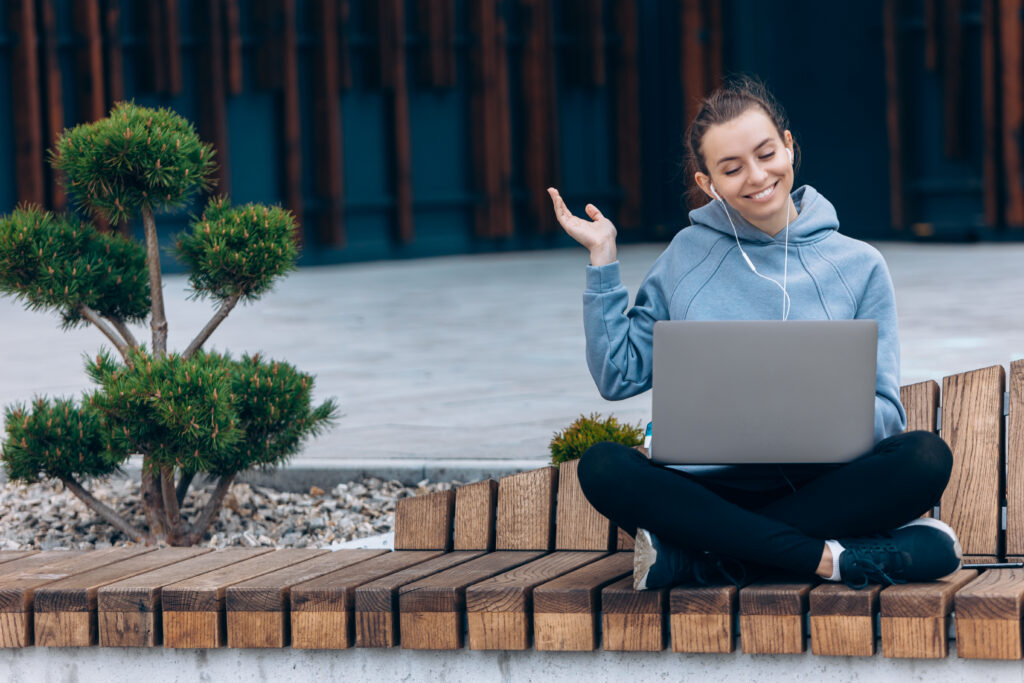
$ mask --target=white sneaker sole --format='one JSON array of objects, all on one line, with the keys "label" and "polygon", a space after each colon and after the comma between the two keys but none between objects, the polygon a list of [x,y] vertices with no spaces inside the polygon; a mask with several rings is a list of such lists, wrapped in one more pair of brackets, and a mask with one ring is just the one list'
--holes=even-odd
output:
[{"label": "white sneaker sole", "polygon": [[947,524],[935,518],[918,518],[898,528],[900,529],[913,526],[928,526],[939,530],[948,535],[953,540],[955,555],[962,562],[963,557],[962,548],[953,529]]},{"label": "white sneaker sole", "polygon": [[657,559],[657,552],[652,544],[649,531],[642,529],[638,529],[635,538],[635,543],[633,559],[634,566],[633,571],[633,586],[635,590],[646,590],[646,583],[649,571]]}]

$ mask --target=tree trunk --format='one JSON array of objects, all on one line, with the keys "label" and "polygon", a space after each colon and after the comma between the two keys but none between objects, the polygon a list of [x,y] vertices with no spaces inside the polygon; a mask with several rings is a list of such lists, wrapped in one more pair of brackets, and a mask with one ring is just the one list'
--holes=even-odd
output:
[{"label": "tree trunk", "polygon": [[108,506],[94,497],[90,492],[85,489],[76,481],[71,476],[60,478],[65,487],[74,495],[80,499],[86,506],[94,511],[103,519],[137,543],[151,544],[155,541],[153,537],[135,528]]},{"label": "tree trunk", "polygon": [[164,512],[161,487],[160,486],[159,475],[155,476],[150,470],[150,464],[146,458],[143,464],[141,480],[141,488],[143,508],[151,535],[159,540],[167,537],[167,526]]},{"label": "tree trunk", "polygon": [[162,281],[158,238],[152,209],[146,205],[142,205],[141,212],[145,231],[147,258],[147,264],[149,273],[151,302],[151,325],[154,357],[161,358],[166,354],[168,327],[162,294]]},{"label": "tree trunk", "polygon": [[188,539],[190,545],[194,545],[201,541],[206,531],[221,508],[225,497],[235,477],[235,474],[221,476],[211,497],[198,520],[193,526]]}]

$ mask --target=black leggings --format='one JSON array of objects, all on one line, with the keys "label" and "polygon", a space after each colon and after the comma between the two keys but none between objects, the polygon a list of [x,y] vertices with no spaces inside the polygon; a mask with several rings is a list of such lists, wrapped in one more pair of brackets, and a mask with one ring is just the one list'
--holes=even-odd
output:
[{"label": "black leggings", "polygon": [[817,571],[826,539],[869,535],[896,528],[927,512],[937,503],[949,479],[953,457],[947,444],[933,433],[918,431],[892,436],[877,443],[870,453],[792,488],[757,491],[741,490],[654,464],[636,450],[616,443],[598,443],[585,453],[579,465],[579,479],[586,498],[599,511],[633,536],[640,527],[675,545],[809,575]]}]

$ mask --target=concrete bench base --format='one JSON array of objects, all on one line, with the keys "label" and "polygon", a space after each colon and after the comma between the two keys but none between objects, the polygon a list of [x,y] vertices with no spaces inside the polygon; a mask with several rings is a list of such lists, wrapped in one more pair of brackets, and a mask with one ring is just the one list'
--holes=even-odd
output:
[{"label": "concrete bench base", "polygon": [[893,660],[878,656],[867,658],[832,658],[809,655],[681,655],[666,651],[651,653],[617,653],[613,652],[551,653],[534,651],[504,652],[459,650],[450,652],[391,649],[357,649],[341,651],[259,650],[192,650],[93,648],[30,648],[0,651],[0,680],[12,683],[91,681],[137,683],[141,680],[243,682],[300,680],[314,673],[318,680],[397,681],[445,680],[449,681],[566,680],[608,681],[641,680],[747,681],[791,683],[830,681],[914,681],[943,682],[1021,680],[1024,675],[1024,662],[961,660],[953,652],[943,660]]}]

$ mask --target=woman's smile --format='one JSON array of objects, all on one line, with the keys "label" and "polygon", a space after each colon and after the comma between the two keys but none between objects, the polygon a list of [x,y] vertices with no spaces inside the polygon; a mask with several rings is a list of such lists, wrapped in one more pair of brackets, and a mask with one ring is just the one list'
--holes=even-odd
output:
[{"label": "woman's smile", "polygon": [[745,197],[754,201],[761,202],[769,200],[774,194],[775,189],[779,181],[777,180],[773,184],[764,189],[754,193],[745,195]]}]

